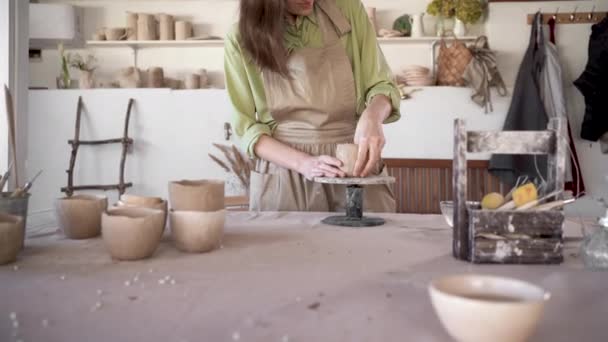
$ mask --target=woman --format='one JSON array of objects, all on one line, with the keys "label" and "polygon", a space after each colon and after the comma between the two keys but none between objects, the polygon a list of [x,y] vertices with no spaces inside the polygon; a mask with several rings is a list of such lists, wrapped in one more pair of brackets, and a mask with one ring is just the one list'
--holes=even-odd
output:
[{"label": "woman", "polygon": [[[318,184],[312,181],[316,177],[345,177],[340,168],[341,162],[335,158],[336,145],[340,143],[359,143],[359,153],[355,168],[355,176],[366,177],[377,167],[385,141],[381,124],[399,120],[399,92],[392,80],[392,75],[378,46],[375,31],[360,0],[241,0],[239,25],[227,37],[225,51],[225,72],[227,89],[235,110],[233,120],[235,130],[250,155],[258,158],[256,169],[251,175],[250,194],[250,209],[265,211],[338,211],[344,208],[344,186]],[[395,212],[395,203],[392,188],[386,184],[366,187],[364,204],[367,211]]]}]

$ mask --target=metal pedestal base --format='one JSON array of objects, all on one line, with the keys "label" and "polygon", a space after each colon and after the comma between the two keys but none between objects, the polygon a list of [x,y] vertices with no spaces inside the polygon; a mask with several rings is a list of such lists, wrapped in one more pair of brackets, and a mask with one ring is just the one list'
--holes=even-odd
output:
[{"label": "metal pedestal base", "polygon": [[322,222],[330,225],[350,227],[366,227],[379,226],[384,224],[385,220],[381,218],[369,217],[363,217],[363,187],[356,185],[348,185],[346,192],[346,216],[333,216],[325,218]]}]

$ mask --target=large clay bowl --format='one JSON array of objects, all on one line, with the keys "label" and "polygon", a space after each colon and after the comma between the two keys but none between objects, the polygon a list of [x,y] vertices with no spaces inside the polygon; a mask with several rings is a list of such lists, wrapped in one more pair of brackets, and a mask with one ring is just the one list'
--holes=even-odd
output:
[{"label": "large clay bowl", "polygon": [[164,224],[164,212],[160,210],[132,207],[120,207],[116,208],[112,208],[102,214],[102,236],[107,250],[114,259],[123,260],[138,260],[148,258],[153,255],[159,244],[162,236]]},{"label": "large clay bowl", "polygon": [[106,196],[82,195],[76,195],[69,197],[61,198],[55,201],[55,211],[59,226],[67,238],[74,239],[86,239],[95,237],[99,235],[101,231],[101,215],[107,208],[108,201]]},{"label": "large clay bowl", "polygon": [[177,248],[182,251],[193,253],[201,253],[208,252],[220,246],[223,235],[226,213],[225,209],[213,212],[179,211],[171,211],[170,216],[170,222],[172,237]]},{"label": "large clay bowl", "polygon": [[0,266],[15,261],[19,252],[22,248],[22,243],[24,235],[24,223],[22,217],[8,214],[0,214]]},{"label": "large clay bowl", "polygon": [[545,302],[551,297],[544,290],[532,284],[519,280],[499,277],[479,275],[458,275],[441,278],[432,282],[429,289],[432,304],[441,322],[449,334],[457,341],[470,342],[521,342],[529,340],[542,316]]},{"label": "large clay bowl", "polygon": [[225,189],[225,182],[220,180],[183,180],[169,183],[169,196],[172,209],[178,211],[199,211],[212,212],[224,209],[225,205],[224,191]]}]

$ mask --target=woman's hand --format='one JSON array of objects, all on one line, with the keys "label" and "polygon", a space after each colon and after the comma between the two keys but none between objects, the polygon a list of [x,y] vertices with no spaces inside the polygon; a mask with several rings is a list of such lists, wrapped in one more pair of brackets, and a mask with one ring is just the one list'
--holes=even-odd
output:
[{"label": "woman's hand", "polygon": [[391,105],[387,97],[380,95],[374,97],[372,101],[362,114],[358,122],[355,133],[354,142],[359,145],[358,155],[354,170],[354,177],[366,177],[372,173],[381,158],[381,152],[385,145],[385,138],[382,125],[384,121],[390,113]]},{"label": "woman's hand", "polygon": [[298,166],[297,171],[307,179],[312,180],[316,177],[328,177],[332,178],[339,177],[345,177],[345,173],[338,168],[343,165],[341,161],[333,157],[325,155],[319,156],[308,156],[302,159]]}]

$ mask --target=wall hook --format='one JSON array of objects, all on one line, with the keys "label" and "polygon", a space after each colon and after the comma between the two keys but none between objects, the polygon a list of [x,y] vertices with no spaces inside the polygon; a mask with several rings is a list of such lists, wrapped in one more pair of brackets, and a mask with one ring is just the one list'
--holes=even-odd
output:
[{"label": "wall hook", "polygon": [[576,18],[576,14],[578,7],[579,6],[575,6],[574,11],[570,15],[569,19],[571,22],[575,20]]},{"label": "wall hook", "polygon": [[224,124],[224,131],[225,139],[226,141],[230,140],[230,139],[232,135],[232,131],[230,123],[226,122]]},{"label": "wall hook", "polygon": [[595,19],[594,13],[595,7],[595,5],[593,5],[591,12],[587,15],[587,19],[590,21],[596,20]]}]

